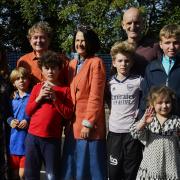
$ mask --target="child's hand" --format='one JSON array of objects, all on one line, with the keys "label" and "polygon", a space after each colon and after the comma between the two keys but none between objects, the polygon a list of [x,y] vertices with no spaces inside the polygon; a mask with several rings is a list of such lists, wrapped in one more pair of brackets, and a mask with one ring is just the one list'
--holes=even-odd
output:
[{"label": "child's hand", "polygon": [[10,126],[12,127],[10,128],[14,128],[18,127],[19,123],[20,122],[16,119],[13,119],[11,122]]},{"label": "child's hand", "polygon": [[81,130],[81,135],[80,133],[81,137],[82,138],[84,139],[89,138],[90,130],[91,129],[83,126],[83,128]]},{"label": "child's hand", "polygon": [[28,123],[25,119],[21,121],[20,120],[18,127],[18,128],[22,129],[26,129],[28,127]]},{"label": "child's hand", "polygon": [[40,100],[47,98],[48,100],[51,96],[52,92],[51,87],[48,83],[44,83],[44,85],[42,86],[38,96],[36,99],[36,102],[42,101]]},{"label": "child's hand", "polygon": [[154,114],[154,108],[152,107],[148,107],[150,108],[147,108],[143,117],[143,119],[145,123],[146,124],[150,124],[152,122]]},{"label": "child's hand", "polygon": [[148,107],[150,108],[147,108],[142,118],[137,124],[136,126],[137,130],[141,130],[148,124],[152,122],[154,114],[154,109],[152,107]]},{"label": "child's hand", "polygon": [[54,90],[52,89],[51,88],[51,92],[50,96],[51,100],[55,101],[56,99],[56,94]]}]

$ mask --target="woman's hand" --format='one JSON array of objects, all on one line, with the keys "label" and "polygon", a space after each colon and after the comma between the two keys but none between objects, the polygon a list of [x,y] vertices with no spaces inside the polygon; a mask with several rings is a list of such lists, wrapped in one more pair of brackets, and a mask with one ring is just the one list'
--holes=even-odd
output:
[{"label": "woman's hand", "polygon": [[89,138],[90,132],[90,128],[88,128],[84,126],[81,130],[81,135],[80,133],[81,137],[81,138],[85,139]]}]

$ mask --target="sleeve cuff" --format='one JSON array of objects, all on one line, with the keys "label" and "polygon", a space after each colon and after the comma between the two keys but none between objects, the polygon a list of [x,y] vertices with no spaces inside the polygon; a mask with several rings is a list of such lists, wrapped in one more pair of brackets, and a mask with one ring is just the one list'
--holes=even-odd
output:
[{"label": "sleeve cuff", "polygon": [[85,120],[82,121],[82,125],[88,128],[93,128],[93,126],[89,121],[85,119]]},{"label": "sleeve cuff", "polygon": [[10,126],[12,120],[15,119],[13,117],[9,117],[7,120],[7,122]]}]

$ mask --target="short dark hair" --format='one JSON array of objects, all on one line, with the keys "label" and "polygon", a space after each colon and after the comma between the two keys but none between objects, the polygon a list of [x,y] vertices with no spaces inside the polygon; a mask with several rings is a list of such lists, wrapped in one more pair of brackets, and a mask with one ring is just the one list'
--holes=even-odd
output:
[{"label": "short dark hair", "polygon": [[40,57],[38,61],[38,66],[39,64],[40,69],[42,69],[42,67],[57,67],[58,65],[59,69],[62,69],[63,65],[63,59],[60,58],[56,52],[49,50],[45,52],[44,52],[41,57]]},{"label": "short dark hair", "polygon": [[100,50],[100,41],[97,34],[92,29],[90,26],[83,25],[79,25],[81,26],[78,26],[76,32],[74,33],[73,44],[73,49],[75,53],[75,41],[77,32],[79,32],[79,31],[83,33],[86,45],[86,50],[87,56],[93,55]]}]

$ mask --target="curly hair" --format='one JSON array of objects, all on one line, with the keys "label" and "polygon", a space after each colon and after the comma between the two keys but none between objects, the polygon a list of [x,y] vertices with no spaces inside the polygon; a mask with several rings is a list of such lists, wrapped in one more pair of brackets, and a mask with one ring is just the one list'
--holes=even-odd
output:
[{"label": "curly hair", "polygon": [[51,39],[52,37],[52,35],[53,31],[48,22],[44,21],[40,21],[38,22],[31,27],[28,31],[28,35],[27,36],[29,40],[35,32],[38,31],[42,32],[46,34],[47,34],[48,38]]},{"label": "curly hair", "polygon": [[62,69],[64,65],[64,61],[63,60],[56,52],[49,50],[45,52],[44,52],[40,58],[39,57],[38,64],[40,69],[42,69],[43,65],[45,67],[57,67],[58,65],[59,69]]},{"label": "curly hair", "polygon": [[[116,42],[112,47],[110,51],[111,57],[112,57],[112,61],[115,61],[116,56],[118,53],[128,56],[129,59],[133,62],[134,62],[135,51],[135,47],[127,42],[128,41],[124,41],[120,42]],[[113,66],[111,66],[111,73],[110,71],[111,76],[112,76],[117,73],[117,69]]]},{"label": "curly hair", "polygon": [[147,98],[148,103],[147,104],[149,107],[150,105],[153,106],[154,102],[158,99],[156,98],[162,97],[169,98],[171,99],[172,109],[173,112],[176,108],[177,103],[176,96],[175,92],[170,88],[166,86],[155,86],[151,88]]}]

